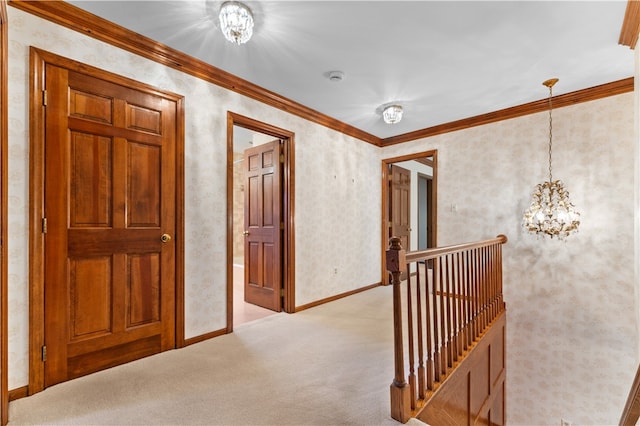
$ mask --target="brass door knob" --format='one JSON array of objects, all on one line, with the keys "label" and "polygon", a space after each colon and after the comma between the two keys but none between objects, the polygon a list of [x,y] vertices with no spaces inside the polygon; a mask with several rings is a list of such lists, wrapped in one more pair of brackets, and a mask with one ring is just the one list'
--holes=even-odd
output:
[{"label": "brass door knob", "polygon": [[244,231],[243,234],[245,236],[247,236],[251,233],[248,231]]},{"label": "brass door knob", "polygon": [[166,243],[170,241],[171,240],[171,236],[170,235],[165,233],[161,237],[161,241],[164,243]]}]

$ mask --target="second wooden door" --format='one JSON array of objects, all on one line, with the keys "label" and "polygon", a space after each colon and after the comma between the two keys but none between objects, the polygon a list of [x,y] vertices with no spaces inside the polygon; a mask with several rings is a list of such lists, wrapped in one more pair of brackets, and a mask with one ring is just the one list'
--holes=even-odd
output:
[{"label": "second wooden door", "polygon": [[283,234],[282,211],[282,192],[281,151],[282,141],[277,140],[245,150],[244,154],[245,180],[245,220],[245,247],[244,251],[245,301],[272,310],[279,312],[282,306],[282,238]]}]

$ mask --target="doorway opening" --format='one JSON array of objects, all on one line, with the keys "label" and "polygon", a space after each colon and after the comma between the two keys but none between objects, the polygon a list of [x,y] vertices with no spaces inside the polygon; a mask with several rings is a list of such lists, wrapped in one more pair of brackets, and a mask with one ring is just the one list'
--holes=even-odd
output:
[{"label": "doorway opening", "polygon": [[227,332],[233,332],[233,326],[265,317],[281,311],[291,313],[295,311],[294,297],[293,204],[293,133],[229,112],[227,131],[227,178],[228,182],[227,203],[228,224],[227,241]]},{"label": "doorway opening", "polygon": [[382,237],[381,252],[382,264],[381,277],[384,284],[390,283],[390,278],[385,268],[384,256],[391,237],[399,237],[403,248],[407,251],[423,250],[437,246],[437,151],[433,150],[382,160]]}]

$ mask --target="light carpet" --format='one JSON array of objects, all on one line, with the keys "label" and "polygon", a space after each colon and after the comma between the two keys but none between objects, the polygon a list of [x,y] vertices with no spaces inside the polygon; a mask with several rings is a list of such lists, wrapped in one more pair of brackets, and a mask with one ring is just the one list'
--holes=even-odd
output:
[{"label": "light carpet", "polygon": [[[35,395],[11,402],[9,410],[10,425],[46,424],[51,425],[400,425],[390,417],[389,386],[393,377],[393,345],[392,290],[390,286],[376,288],[294,314],[279,314],[238,326],[233,333],[183,348],[166,352],[51,387]],[[408,425],[425,425],[413,418]]]}]

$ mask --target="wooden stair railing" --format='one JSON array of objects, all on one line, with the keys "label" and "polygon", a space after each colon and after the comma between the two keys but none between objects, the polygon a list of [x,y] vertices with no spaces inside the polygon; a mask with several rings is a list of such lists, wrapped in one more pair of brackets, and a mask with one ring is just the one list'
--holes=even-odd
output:
[{"label": "wooden stair railing", "polygon": [[[393,288],[394,346],[395,375],[390,388],[392,418],[404,423],[417,414],[443,382],[448,378],[487,329],[505,310],[502,291],[502,246],[507,240],[506,236],[501,235],[494,239],[407,253],[401,247],[399,238],[391,237],[389,248],[386,252],[386,268],[391,275]],[[409,279],[401,280],[404,272]],[[406,303],[403,311],[403,297]]]}]

